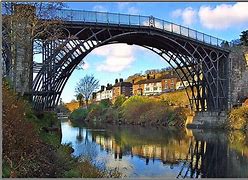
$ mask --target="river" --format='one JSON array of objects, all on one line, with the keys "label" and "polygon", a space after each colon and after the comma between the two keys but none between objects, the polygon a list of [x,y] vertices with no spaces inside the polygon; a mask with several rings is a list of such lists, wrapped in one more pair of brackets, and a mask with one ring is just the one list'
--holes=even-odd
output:
[{"label": "river", "polygon": [[70,120],[61,120],[62,134],[62,144],[70,143],[74,150],[72,155],[83,159],[87,159],[91,161],[99,167],[104,166],[105,168],[112,169],[116,168],[121,172],[124,177],[152,177],[167,178],[206,177],[210,178],[215,177],[244,177],[248,178],[248,133],[237,131],[230,133],[219,131],[188,130],[184,129],[131,126],[126,126],[106,125],[98,127],[80,126],[82,127],[73,126]]}]

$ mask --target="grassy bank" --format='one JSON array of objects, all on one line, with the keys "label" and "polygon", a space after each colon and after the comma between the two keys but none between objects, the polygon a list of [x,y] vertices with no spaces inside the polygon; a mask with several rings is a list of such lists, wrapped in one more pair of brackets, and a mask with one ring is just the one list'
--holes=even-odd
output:
[{"label": "grassy bank", "polygon": [[3,141],[2,148],[3,146],[3,177],[19,177],[23,178],[44,177],[118,177],[121,175],[116,171],[111,171],[97,168],[88,161],[78,162],[80,160],[71,156],[72,148],[68,145],[60,145],[61,140],[60,123],[54,113],[49,113],[35,114],[27,101],[19,97],[14,93],[5,81],[3,84]]},{"label": "grassy bank", "polygon": [[228,129],[235,130],[239,129],[244,130],[248,130],[248,107],[246,106],[241,107],[233,108],[229,113],[229,118],[226,124],[226,128]]},{"label": "grassy bank", "polygon": [[129,124],[140,125],[170,126],[184,127],[186,118],[186,109],[179,107],[173,107],[169,106],[168,102],[160,99],[151,98],[143,96],[133,96],[126,100],[122,95],[114,102],[116,103],[112,104],[107,100],[102,101],[97,104],[93,104],[89,106],[88,110],[82,108],[75,111],[71,113],[71,117],[73,122],[77,123],[81,121],[84,121],[92,123],[102,122],[107,123]]}]

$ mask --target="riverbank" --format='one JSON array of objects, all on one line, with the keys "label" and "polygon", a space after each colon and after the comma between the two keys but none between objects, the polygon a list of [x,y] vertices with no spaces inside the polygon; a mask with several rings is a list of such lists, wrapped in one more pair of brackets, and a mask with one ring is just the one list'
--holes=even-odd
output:
[{"label": "riverbank", "polygon": [[96,104],[91,104],[88,109],[80,108],[72,112],[70,116],[72,122],[76,124],[84,122],[95,123],[99,122],[99,123],[122,124],[127,124],[147,126],[163,126],[165,127],[170,126],[181,127],[185,127],[185,123],[187,118],[187,114],[189,113],[189,109],[181,107],[174,107],[169,105],[167,101],[159,99],[151,98],[143,96],[133,96],[127,99],[123,96],[119,96],[113,105],[109,100],[103,100]]},{"label": "riverbank", "polygon": [[[90,105],[88,109],[82,107],[75,110],[71,113],[70,118],[73,124],[78,125],[85,123],[89,123],[94,124],[98,123],[123,124],[127,124],[147,126],[161,126],[165,127],[172,126],[182,128],[180,127],[185,127],[187,119],[192,116],[189,109],[184,106],[170,106],[176,102],[175,99],[176,94],[174,93],[172,97],[168,96],[165,99],[163,95],[162,98],[152,98],[141,96],[133,96],[127,99],[123,96],[118,97],[114,104],[107,100],[103,100],[97,103]],[[228,112],[227,120],[218,129],[235,130],[248,130],[248,106],[243,106],[241,107],[236,107],[232,109]]]},{"label": "riverbank", "polygon": [[226,130],[227,129],[234,130],[248,130],[248,106],[240,106],[242,107],[237,107],[230,110],[228,120],[225,125]]},{"label": "riverbank", "polygon": [[89,161],[79,161],[79,159],[71,156],[73,150],[70,145],[61,145],[61,139],[60,122],[56,117],[54,113],[49,113],[35,114],[27,101],[21,97],[18,97],[17,94],[13,93],[9,85],[3,80],[3,126],[3,155],[2,153],[3,161],[3,177],[19,178],[34,178],[47,177],[51,178],[58,177],[96,177],[120,177],[120,174],[116,171],[110,171],[104,168],[100,169],[95,166]]}]

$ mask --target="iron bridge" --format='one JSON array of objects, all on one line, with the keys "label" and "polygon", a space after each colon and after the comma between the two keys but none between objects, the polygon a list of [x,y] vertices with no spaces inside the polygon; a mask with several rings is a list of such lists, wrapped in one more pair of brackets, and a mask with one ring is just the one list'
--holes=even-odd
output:
[{"label": "iron bridge", "polygon": [[131,45],[137,45],[145,48],[159,55],[174,69],[181,81],[188,81],[189,85],[187,92],[191,107],[195,111],[226,111],[228,108],[228,63],[229,50],[224,46],[225,41],[189,28],[159,19],[152,16],[145,16],[102,12],[71,10],[61,10],[54,13],[63,23],[63,30],[66,34],[65,38],[51,40],[43,39],[42,64],[36,64],[36,69],[37,75],[33,83],[33,105],[36,110],[44,110],[53,109],[58,103],[63,89],[70,76],[74,70],[84,58],[88,54],[95,48],[109,44],[124,43]]}]

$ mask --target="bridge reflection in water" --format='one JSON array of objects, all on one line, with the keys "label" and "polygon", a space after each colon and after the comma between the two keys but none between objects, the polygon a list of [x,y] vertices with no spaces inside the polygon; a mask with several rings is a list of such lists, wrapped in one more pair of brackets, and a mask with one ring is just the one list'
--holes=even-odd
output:
[{"label": "bridge reflection in water", "polygon": [[[76,135],[82,135],[81,146],[79,140],[74,144],[72,139],[72,144],[76,153],[73,155],[80,155],[84,156],[85,150],[80,151],[85,148],[86,144],[90,145],[91,151],[94,143],[95,151],[98,147],[98,152],[94,154],[95,158],[99,160],[98,156],[105,156],[111,159],[112,165],[111,167],[119,167],[122,172],[120,163],[128,162],[130,165],[128,176],[155,176],[184,178],[215,177],[248,177],[248,146],[244,144],[248,140],[247,136],[240,142],[236,141],[242,137],[244,137],[242,133],[239,137],[237,134],[228,135],[223,132],[200,132],[194,131],[192,136],[187,135],[185,131],[181,132],[175,129],[160,129],[152,128],[130,127],[121,127],[109,126],[100,131],[93,128],[76,128]],[[233,147],[241,147],[240,149]]]}]

